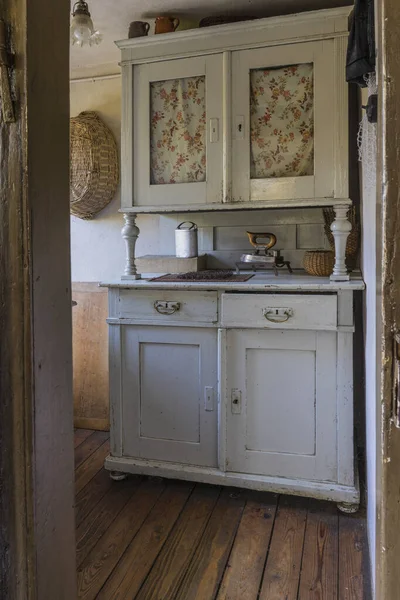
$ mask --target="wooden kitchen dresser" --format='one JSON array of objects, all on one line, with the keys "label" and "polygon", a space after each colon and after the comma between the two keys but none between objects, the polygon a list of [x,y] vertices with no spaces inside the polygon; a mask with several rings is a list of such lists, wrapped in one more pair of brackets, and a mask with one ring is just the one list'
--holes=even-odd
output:
[{"label": "wooden kitchen dresser", "polygon": [[[121,207],[125,222],[121,233],[126,245],[126,266],[120,282],[109,282],[109,336],[111,404],[111,453],[105,464],[116,479],[132,472],[309,496],[337,501],[344,510],[355,510],[360,498],[354,458],[353,407],[353,294],[364,287],[360,277],[350,278],[345,260],[347,238],[352,227],[347,214],[352,204],[349,188],[349,146],[348,87],[344,78],[350,7],[344,7],[121,41],[122,90]],[[135,263],[135,246],[139,233],[135,218],[140,213],[169,214],[308,207],[333,207],[334,219],[331,228],[335,243],[335,265],[330,279],[308,277],[304,273],[289,275],[257,275],[247,283],[159,284],[140,280]]]},{"label": "wooden kitchen dresser", "polygon": [[266,277],[259,275],[247,283],[179,284],[174,289],[148,282],[109,284],[109,302],[111,409],[111,454],[106,463],[107,468],[118,473],[140,473],[296,494],[334,500],[351,509],[360,501],[354,458],[353,415],[353,292],[364,287],[361,279],[335,286],[321,278],[314,284],[319,290],[311,291],[313,278],[298,275],[282,277],[280,283],[270,283],[271,291],[261,283]]}]

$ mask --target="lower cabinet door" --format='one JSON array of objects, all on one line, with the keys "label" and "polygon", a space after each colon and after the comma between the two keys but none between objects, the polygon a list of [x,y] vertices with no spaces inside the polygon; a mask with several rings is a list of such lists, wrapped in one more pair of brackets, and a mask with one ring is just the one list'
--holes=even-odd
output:
[{"label": "lower cabinet door", "polygon": [[142,326],[125,325],[121,328],[122,380],[122,426],[123,454],[126,456],[204,466],[217,466],[217,329],[205,328]]},{"label": "lower cabinet door", "polygon": [[227,333],[227,471],[281,477],[322,481],[337,481],[337,419],[336,396],[336,332],[230,329]]}]

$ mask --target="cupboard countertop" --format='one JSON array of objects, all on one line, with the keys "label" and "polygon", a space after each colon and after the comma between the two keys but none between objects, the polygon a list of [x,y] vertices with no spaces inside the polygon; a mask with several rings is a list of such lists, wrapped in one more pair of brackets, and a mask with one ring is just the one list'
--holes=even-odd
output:
[{"label": "cupboard countertop", "polygon": [[350,281],[332,281],[327,277],[316,277],[308,275],[303,270],[292,274],[280,272],[277,277],[272,273],[257,273],[247,281],[215,282],[211,281],[203,282],[184,281],[180,282],[158,282],[150,281],[151,277],[161,276],[162,274],[142,275],[143,279],[137,280],[125,280],[105,281],[98,284],[102,287],[130,289],[189,290],[252,291],[262,292],[277,291],[329,292],[336,292],[342,290],[364,290],[365,286],[360,272],[356,272],[351,275]]}]

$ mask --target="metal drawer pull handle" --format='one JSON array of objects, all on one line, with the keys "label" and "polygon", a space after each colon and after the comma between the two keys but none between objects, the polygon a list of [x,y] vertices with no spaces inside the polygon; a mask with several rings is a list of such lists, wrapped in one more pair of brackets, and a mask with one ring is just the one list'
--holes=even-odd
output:
[{"label": "metal drawer pull handle", "polygon": [[169,301],[155,301],[154,303],[154,307],[157,312],[164,315],[171,315],[180,310],[180,304],[179,302]]},{"label": "metal drawer pull handle", "polygon": [[271,322],[276,323],[281,323],[288,322],[289,318],[293,316],[293,309],[289,308],[267,308],[263,310],[263,314],[265,318]]}]

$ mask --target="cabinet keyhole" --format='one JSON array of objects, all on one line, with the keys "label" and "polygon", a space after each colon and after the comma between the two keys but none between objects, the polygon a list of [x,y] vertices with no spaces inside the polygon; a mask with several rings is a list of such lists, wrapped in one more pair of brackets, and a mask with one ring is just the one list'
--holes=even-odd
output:
[{"label": "cabinet keyhole", "polygon": [[239,124],[238,127],[238,131],[241,132],[242,132],[242,124]]}]

